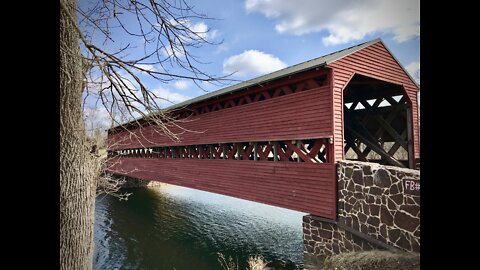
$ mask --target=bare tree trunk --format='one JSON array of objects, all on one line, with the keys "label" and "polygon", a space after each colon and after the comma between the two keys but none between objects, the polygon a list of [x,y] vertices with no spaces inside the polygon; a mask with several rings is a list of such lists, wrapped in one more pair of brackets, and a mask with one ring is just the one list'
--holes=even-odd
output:
[{"label": "bare tree trunk", "polygon": [[[61,5],[60,16],[60,153],[60,269],[92,269],[93,243],[94,203],[95,202],[97,165],[96,160],[92,157],[87,148],[82,109],[82,58],[80,52],[78,33],[75,29],[76,19],[74,8],[77,4],[76,0],[60,0],[66,4]],[[67,16],[66,10],[74,17],[75,21]]]}]

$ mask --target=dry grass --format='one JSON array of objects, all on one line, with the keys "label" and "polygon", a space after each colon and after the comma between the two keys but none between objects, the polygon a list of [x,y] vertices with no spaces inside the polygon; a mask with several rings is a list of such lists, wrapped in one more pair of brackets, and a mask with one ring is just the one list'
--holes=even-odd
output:
[{"label": "dry grass", "polygon": [[387,251],[365,251],[363,252],[352,252],[344,253],[328,257],[325,261],[322,269],[327,270],[356,270],[360,269],[377,270],[420,270],[420,255],[411,253],[403,252],[394,253]]},{"label": "dry grass", "polygon": [[[264,259],[261,255],[256,255],[258,256],[250,256],[247,261],[248,265],[247,270],[262,270],[266,269],[267,262]],[[224,270],[239,270],[238,258],[237,257],[236,261],[236,263],[230,255],[227,260],[224,255],[221,253],[217,253],[218,255],[218,261]]]},{"label": "dry grass", "polygon": [[261,255],[257,256],[250,256],[247,262],[248,262],[248,269],[251,270],[263,270],[266,268],[267,264],[267,263]]}]

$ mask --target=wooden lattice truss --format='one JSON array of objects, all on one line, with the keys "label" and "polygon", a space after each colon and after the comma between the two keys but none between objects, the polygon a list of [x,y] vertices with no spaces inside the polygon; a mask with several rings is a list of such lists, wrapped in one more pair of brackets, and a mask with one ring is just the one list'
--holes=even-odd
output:
[{"label": "wooden lattice truss", "polygon": [[166,158],[189,159],[219,159],[244,160],[287,162],[328,163],[327,149],[328,151],[328,139],[318,138],[320,139],[291,140],[262,142],[253,142],[231,143],[197,145],[154,147],[118,150],[110,153],[110,156],[118,156],[134,158]]},{"label": "wooden lattice truss", "polygon": [[413,167],[411,131],[410,114],[410,107],[405,96],[398,88],[397,90],[385,91],[385,95],[380,95],[380,91],[374,93],[375,97],[367,94],[360,94],[360,90],[349,94],[344,107],[345,120],[344,124],[345,146],[344,150],[347,158],[352,157],[346,153],[353,151],[357,159],[361,161],[376,162],[402,167]]}]

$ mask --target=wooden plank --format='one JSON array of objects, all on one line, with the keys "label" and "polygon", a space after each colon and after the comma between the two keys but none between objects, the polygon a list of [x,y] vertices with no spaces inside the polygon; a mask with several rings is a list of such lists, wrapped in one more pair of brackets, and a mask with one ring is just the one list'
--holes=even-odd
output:
[{"label": "wooden plank", "polygon": [[415,169],[415,161],[413,148],[412,129],[412,119],[411,108],[410,105],[406,112],[407,117],[406,117],[408,145],[408,156],[409,168],[414,169]]},{"label": "wooden plank", "polygon": [[189,187],[207,191],[278,206],[294,210],[312,213],[329,218],[334,218],[336,209],[335,168],[335,164],[326,164],[290,163],[262,161],[238,160],[178,159],[116,158],[123,162],[121,166],[117,165],[113,171],[123,168],[126,175]]},{"label": "wooden plank", "polygon": [[385,122],[385,119],[379,115],[374,115],[373,118],[376,119],[379,124],[393,137],[396,142],[403,146],[404,146],[405,149],[407,149],[407,145],[404,138],[399,134],[396,131],[386,120]]},{"label": "wooden plank", "polygon": [[[379,146],[378,145],[374,140],[372,141],[368,139],[364,136],[352,128],[348,126],[346,126],[347,130],[351,133],[357,138],[359,139],[366,145],[372,149],[385,159],[388,163],[392,165],[401,167],[405,167],[403,164],[386,153],[384,149]],[[369,131],[363,131],[365,132],[363,133],[367,132]]]}]

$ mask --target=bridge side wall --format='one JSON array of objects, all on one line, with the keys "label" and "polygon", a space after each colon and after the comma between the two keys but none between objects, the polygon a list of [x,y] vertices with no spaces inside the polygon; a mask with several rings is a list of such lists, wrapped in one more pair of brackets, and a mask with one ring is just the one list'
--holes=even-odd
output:
[{"label": "bridge side wall", "polygon": [[176,142],[167,137],[160,131],[156,131],[151,125],[140,129],[131,130],[134,135],[126,131],[109,135],[109,149],[123,149],[156,146],[173,146],[180,145],[213,144],[229,142],[242,142],[288,140],[322,138],[333,136],[332,115],[331,89],[328,85],[282,96],[233,107],[189,117],[176,123],[186,130],[183,130],[173,125],[169,127],[172,132],[178,134],[181,141]]},{"label": "bridge side wall", "polygon": [[206,191],[291,209],[309,213],[335,220],[336,212],[335,164],[329,163],[316,164],[312,163],[282,162],[242,160],[202,159],[178,159],[138,158],[121,158],[117,157],[110,160],[109,172],[120,175],[124,175],[141,179],[157,181]]},{"label": "bridge side wall", "polygon": [[375,248],[384,249],[394,248],[407,251],[420,252],[420,174],[418,170],[413,170],[362,162],[350,161],[340,161],[337,166],[338,188],[338,218],[336,223],[309,215],[303,218],[304,244],[304,253],[318,255],[328,255],[351,251],[367,250]]}]

